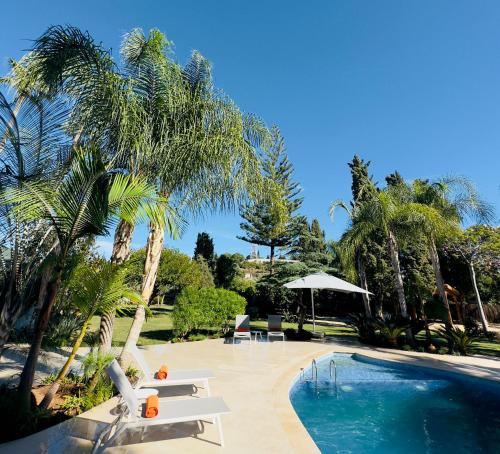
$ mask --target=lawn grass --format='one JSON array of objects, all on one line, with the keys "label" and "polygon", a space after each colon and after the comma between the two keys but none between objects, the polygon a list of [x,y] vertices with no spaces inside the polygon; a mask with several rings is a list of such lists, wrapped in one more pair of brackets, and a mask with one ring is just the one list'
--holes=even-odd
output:
[{"label": "lawn grass", "polygon": [[[149,345],[169,342],[175,335],[173,329],[171,314],[173,306],[169,305],[162,305],[158,306],[151,306],[152,316],[147,319],[143,326],[139,340],[137,345]],[[354,340],[357,336],[353,329],[345,325],[339,323],[329,324],[318,321],[316,324],[316,331],[325,333],[326,336],[330,336],[340,340]],[[125,316],[117,316],[115,320],[115,326],[113,336],[113,345],[118,346],[123,346],[126,340],[133,318],[133,312],[129,315]],[[473,344],[473,353],[488,356],[500,357],[500,341],[496,340],[479,340]],[[267,331],[267,320],[251,320],[251,330],[258,330]],[[432,335],[433,341],[437,347],[446,347],[446,341],[433,332]],[[91,322],[91,331],[98,332],[100,317],[94,317]],[[282,322],[283,329],[292,328],[297,329],[297,323]],[[416,336],[418,340],[425,341],[425,333],[423,331]],[[305,324],[303,328],[311,332],[313,329],[312,324]]]},{"label": "lawn grass", "polygon": [[[498,340],[480,339],[472,344],[471,354],[483,355],[487,356],[500,357],[500,341]],[[435,346],[439,348],[447,348],[447,343],[445,339],[439,336],[437,332],[433,330],[431,330],[432,341]],[[425,341],[426,339],[424,330],[422,331],[415,337],[420,341]]]},{"label": "lawn grass", "polygon": [[[148,318],[144,324],[138,341],[138,345],[149,345],[163,343],[170,341],[175,335],[173,329],[171,314],[173,306],[169,305],[160,305],[158,306],[151,306],[152,316]],[[113,345],[118,346],[124,346],[127,335],[133,320],[133,313],[128,316],[116,316],[113,335]],[[328,336],[355,338],[356,334],[351,328],[337,324],[333,325],[322,324],[319,321],[316,325],[316,331],[323,332]],[[267,331],[267,320],[253,320],[251,323],[251,330],[257,330]],[[95,316],[92,320],[90,330],[97,332],[99,328],[100,317]],[[283,329],[292,328],[297,329],[297,324],[284,322],[282,325]],[[304,329],[312,331],[312,324],[305,324]]]},{"label": "lawn grass", "polygon": [[[138,341],[138,345],[148,345],[161,343],[165,343],[174,337],[172,320],[170,314],[174,306],[164,305],[160,306],[151,306],[152,316],[148,317],[143,326],[140,337]],[[129,316],[116,316],[113,335],[113,345],[118,346],[124,346],[129,330],[133,320],[133,315]],[[98,332],[100,317],[95,316],[91,322],[91,331]]]}]

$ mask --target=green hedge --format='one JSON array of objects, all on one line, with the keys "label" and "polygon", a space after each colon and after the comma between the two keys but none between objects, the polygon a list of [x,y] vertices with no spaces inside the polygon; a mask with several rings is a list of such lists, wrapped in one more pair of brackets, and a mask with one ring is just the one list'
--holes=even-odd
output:
[{"label": "green hedge", "polygon": [[173,312],[173,324],[177,335],[184,337],[196,331],[203,329],[220,331],[224,332],[228,330],[228,321],[234,319],[237,314],[244,314],[247,303],[245,299],[233,291],[217,288],[198,288],[188,287],[181,292],[176,299]]}]

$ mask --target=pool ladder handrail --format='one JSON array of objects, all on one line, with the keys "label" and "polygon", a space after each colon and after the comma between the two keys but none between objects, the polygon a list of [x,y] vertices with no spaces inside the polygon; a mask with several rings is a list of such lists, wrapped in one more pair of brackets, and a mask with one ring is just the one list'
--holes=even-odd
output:
[{"label": "pool ladder handrail", "polygon": [[304,368],[300,368],[300,380],[301,382],[310,381],[314,381],[317,388],[318,381],[318,377],[317,364],[315,359],[313,359],[311,363],[311,376],[310,380],[306,380],[304,377]]},{"label": "pool ladder handrail", "polygon": [[317,386],[318,377],[317,364],[315,359],[313,359],[311,365],[311,381],[315,381]]},{"label": "pool ladder handrail", "polygon": [[332,376],[332,367],[333,365],[334,375],[334,379],[335,387],[337,384],[337,368],[335,360],[331,359],[330,362],[329,367],[330,377],[331,380]]}]

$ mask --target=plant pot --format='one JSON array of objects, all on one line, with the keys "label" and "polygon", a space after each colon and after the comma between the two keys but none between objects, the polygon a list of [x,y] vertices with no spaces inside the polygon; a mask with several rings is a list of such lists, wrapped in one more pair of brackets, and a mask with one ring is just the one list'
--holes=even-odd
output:
[{"label": "plant pot", "polygon": [[398,346],[397,338],[395,337],[388,337],[387,340],[388,344],[390,347],[397,348]]},{"label": "plant pot", "polygon": [[427,348],[427,352],[430,353],[436,353],[437,349],[436,348],[433,344],[429,344]]}]

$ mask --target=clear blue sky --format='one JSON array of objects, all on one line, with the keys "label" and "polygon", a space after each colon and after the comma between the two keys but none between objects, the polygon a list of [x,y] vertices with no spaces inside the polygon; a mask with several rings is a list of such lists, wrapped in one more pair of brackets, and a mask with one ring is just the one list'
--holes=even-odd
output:
[{"label": "clear blue sky", "polygon": [[[500,164],[500,7],[499,1],[427,0],[331,0],[302,2],[268,1],[239,2],[234,0],[160,1],[86,1],[25,0],[3,4],[0,32],[0,71],[5,73],[7,57],[17,57],[51,24],[71,24],[87,30],[99,41],[116,52],[123,34],[133,27],[158,28],[174,41],[178,60],[184,63],[192,49],[198,49],[213,62],[216,84],[233,97],[243,110],[259,114],[268,124],[277,123],[281,128],[305,198],[303,212],[311,218],[317,217],[329,238],[338,238],[345,226],[345,216],[340,215],[334,225],[328,219],[328,205],[333,199],[350,197],[350,175],[346,164],[355,153],[372,162],[371,170],[376,180],[382,183],[386,175],[397,169],[406,179],[439,177],[448,174],[466,175],[474,181],[485,198],[499,208]],[[250,245],[236,239],[240,221],[237,215],[215,216],[208,214],[204,220],[193,222],[182,240],[166,243],[192,254],[197,231],[207,230],[214,238],[217,252],[250,252]],[[135,247],[144,244],[146,228],[140,227],[134,241]]]}]

